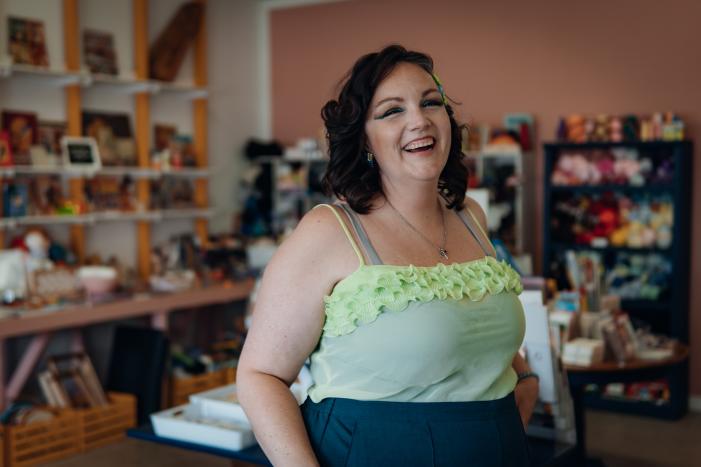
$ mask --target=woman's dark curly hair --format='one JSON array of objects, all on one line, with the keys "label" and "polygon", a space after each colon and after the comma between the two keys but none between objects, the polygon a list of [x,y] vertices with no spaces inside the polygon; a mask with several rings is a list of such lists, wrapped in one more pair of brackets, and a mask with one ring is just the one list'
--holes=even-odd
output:
[{"label": "woman's dark curly hair", "polygon": [[[329,195],[333,194],[346,201],[353,210],[362,214],[369,212],[373,199],[383,192],[379,171],[376,164],[369,166],[366,155],[367,139],[365,132],[366,115],[376,88],[393,70],[400,63],[411,63],[419,66],[433,76],[433,61],[431,57],[420,52],[410,51],[399,45],[390,45],[378,52],[362,56],[344,78],[342,89],[337,100],[328,101],[320,112],[326,126],[330,160],[323,178],[324,187]],[[467,170],[463,163],[461,127],[456,121],[451,106],[446,102],[445,106],[451,124],[451,143],[447,162],[439,178],[438,190],[450,209],[462,209],[467,185]]]}]

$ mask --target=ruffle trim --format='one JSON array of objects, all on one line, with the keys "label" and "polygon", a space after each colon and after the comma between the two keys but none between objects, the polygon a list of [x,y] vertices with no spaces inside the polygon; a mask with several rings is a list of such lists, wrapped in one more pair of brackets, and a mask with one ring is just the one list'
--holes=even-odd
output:
[{"label": "ruffle trim", "polygon": [[[427,302],[434,299],[443,300],[460,300],[466,297],[473,301],[480,301],[488,294],[498,294],[504,291],[520,294],[523,288],[519,274],[505,262],[488,257],[464,263],[456,263],[449,265],[439,264],[433,267],[397,266],[395,270],[390,266],[386,266],[389,270],[379,273],[373,280],[353,281],[342,290],[337,286],[330,296],[324,297],[326,319],[323,330],[327,336],[339,336],[351,333],[360,325],[372,322],[385,310],[395,312],[403,311],[411,301]],[[355,274],[364,270],[360,268]]]}]

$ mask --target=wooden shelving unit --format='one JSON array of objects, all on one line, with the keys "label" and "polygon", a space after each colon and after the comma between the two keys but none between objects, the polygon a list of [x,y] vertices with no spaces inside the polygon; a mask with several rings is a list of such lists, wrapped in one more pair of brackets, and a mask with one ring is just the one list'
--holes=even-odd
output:
[{"label": "wooden shelving unit", "polygon": [[[83,93],[88,89],[96,89],[101,92],[123,94],[134,100],[133,122],[138,165],[134,167],[105,167],[92,173],[70,171],[57,167],[0,167],[0,179],[18,176],[59,175],[68,179],[69,188],[68,197],[75,202],[83,202],[85,179],[96,175],[121,176],[128,175],[136,180],[137,199],[141,206],[149,206],[149,180],[163,177],[181,177],[193,180],[195,192],[195,208],[175,209],[141,212],[95,212],[72,216],[31,216],[15,218],[0,218],[0,249],[6,244],[6,231],[28,225],[45,225],[68,224],[70,231],[70,245],[81,263],[85,258],[86,230],[91,225],[102,222],[123,221],[136,222],[136,266],[140,276],[145,279],[149,276],[152,222],[169,219],[192,219],[194,230],[203,246],[207,241],[208,219],[212,214],[208,202],[207,109],[207,52],[205,14],[195,43],[192,82],[165,82],[149,79],[148,64],[149,30],[149,0],[131,0],[134,73],[117,76],[94,74],[85,71],[80,62],[80,23],[79,0],[62,0],[62,17],[64,62],[62,68],[46,68],[16,64],[6,61],[0,62],[0,79],[16,79],[35,82],[37,86],[63,88],[67,136],[78,136],[82,135],[81,116],[83,105]],[[161,94],[170,99],[182,99],[191,102],[193,142],[196,153],[197,168],[155,170],[150,166],[152,95]],[[196,0],[206,5],[206,0]]]}]

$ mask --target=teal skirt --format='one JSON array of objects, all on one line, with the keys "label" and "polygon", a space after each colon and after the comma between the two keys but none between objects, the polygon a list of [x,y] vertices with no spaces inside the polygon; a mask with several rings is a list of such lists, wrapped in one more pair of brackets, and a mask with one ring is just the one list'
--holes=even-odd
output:
[{"label": "teal skirt", "polygon": [[328,397],[317,404],[308,399],[301,407],[306,428],[313,448],[321,466],[385,467],[390,466],[434,466],[525,467],[530,465],[527,440],[512,393],[502,399],[491,401],[432,403],[415,403],[364,401]]}]

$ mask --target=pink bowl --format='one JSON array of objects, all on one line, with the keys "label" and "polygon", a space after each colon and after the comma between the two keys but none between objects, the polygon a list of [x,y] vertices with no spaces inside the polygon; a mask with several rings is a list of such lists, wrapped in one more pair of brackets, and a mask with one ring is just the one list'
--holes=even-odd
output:
[{"label": "pink bowl", "polygon": [[100,295],[109,293],[114,290],[117,284],[117,272],[114,268],[103,266],[83,266],[78,271],[78,278],[80,283],[89,295]]}]

